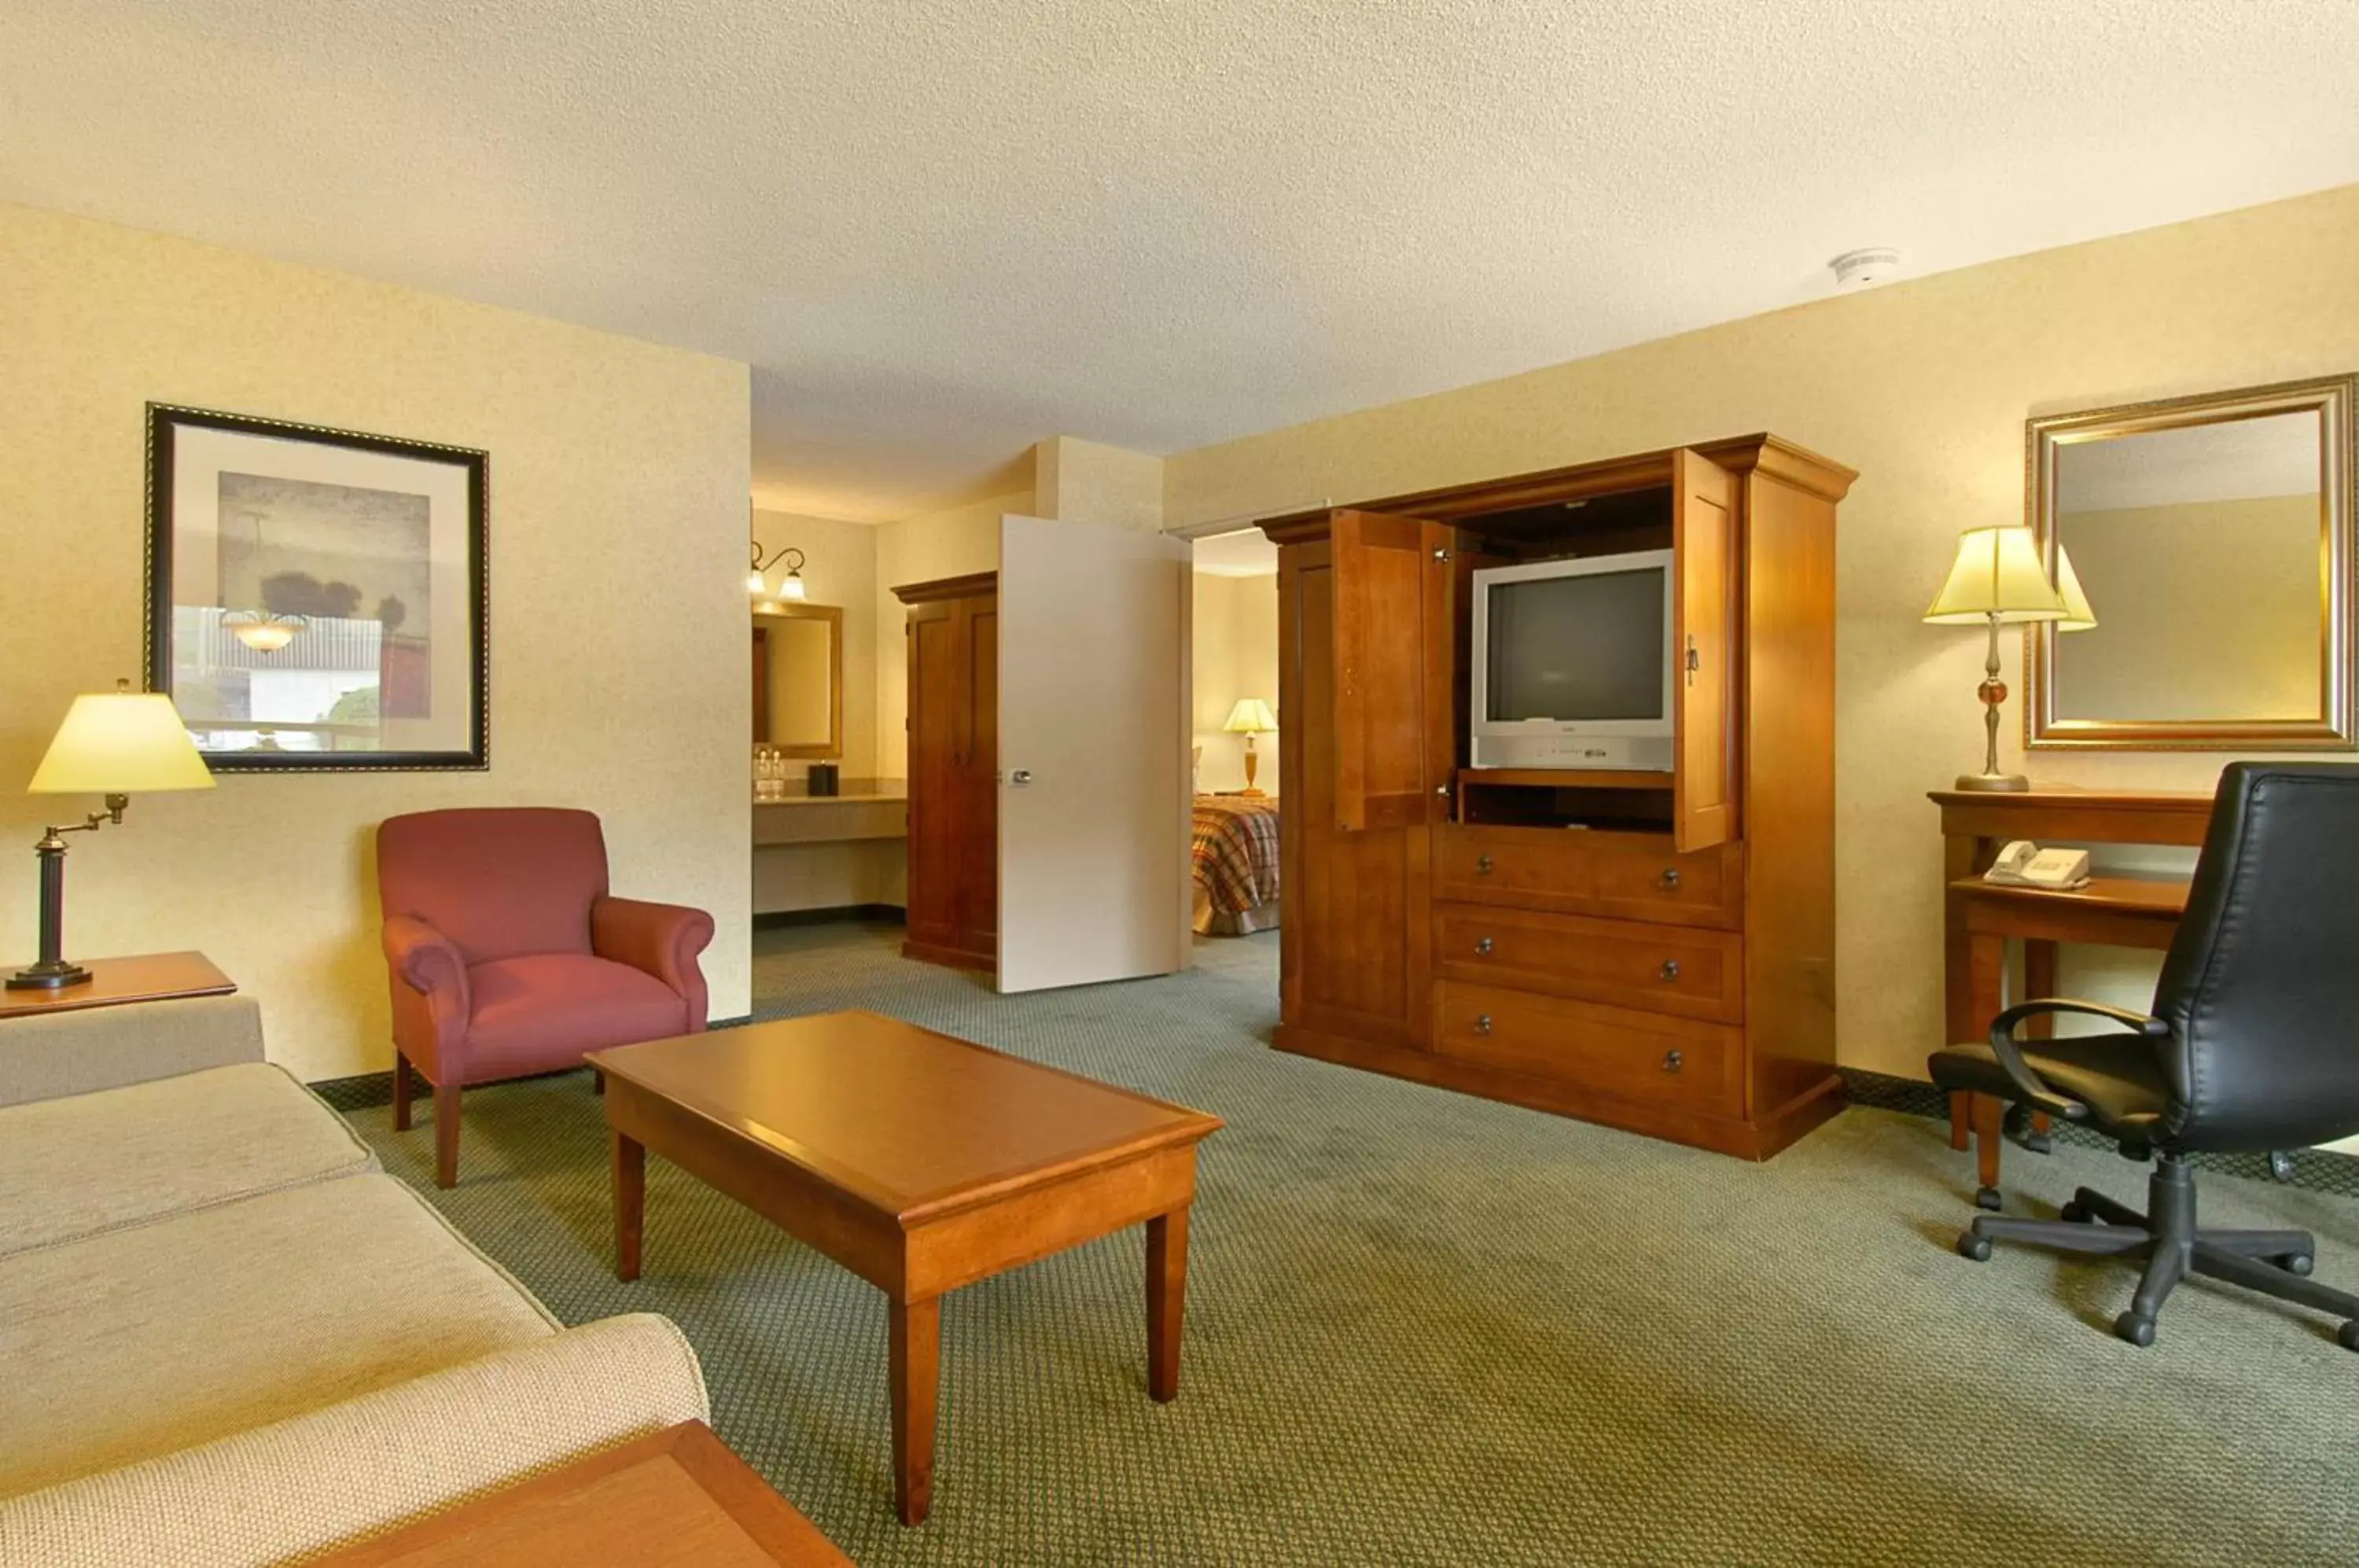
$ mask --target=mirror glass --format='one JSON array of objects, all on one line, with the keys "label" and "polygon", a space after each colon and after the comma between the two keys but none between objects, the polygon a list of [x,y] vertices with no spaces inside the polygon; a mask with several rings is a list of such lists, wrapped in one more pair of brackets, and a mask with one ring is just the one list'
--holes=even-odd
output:
[{"label": "mirror glass", "polygon": [[835,606],[791,605],[755,615],[753,632],[753,741],[791,757],[831,759],[840,756],[842,746],[842,610]]},{"label": "mirror glass", "polygon": [[2210,409],[2198,401],[2032,423],[2034,525],[2052,572],[2060,542],[2096,624],[2084,629],[2037,628],[2032,744],[2235,749],[2259,745],[2343,748],[2350,741],[2346,672],[2350,510],[2345,496],[2348,404],[2343,381],[2299,397],[2230,395]]}]

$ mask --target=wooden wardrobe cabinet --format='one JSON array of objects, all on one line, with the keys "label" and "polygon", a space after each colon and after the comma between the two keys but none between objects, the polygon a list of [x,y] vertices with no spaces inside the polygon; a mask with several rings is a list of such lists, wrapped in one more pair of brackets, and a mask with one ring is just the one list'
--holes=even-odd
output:
[{"label": "wooden wardrobe cabinet", "polygon": [[996,812],[997,609],[995,574],[984,573],[898,587],[892,591],[908,607],[907,626],[908,807],[907,956],[988,972],[996,968],[997,933]]},{"label": "wooden wardrobe cabinet", "polygon": [[[1769,435],[1758,435],[1264,521],[1280,553],[1280,753],[1288,798],[1282,822],[1281,1049],[1756,1159],[1767,1158],[1841,1108],[1834,1059],[1834,777],[1835,513],[1854,473]],[[1674,768],[1666,773],[1476,769],[1465,767],[1472,572],[1484,564],[1666,549],[1673,550]]]}]

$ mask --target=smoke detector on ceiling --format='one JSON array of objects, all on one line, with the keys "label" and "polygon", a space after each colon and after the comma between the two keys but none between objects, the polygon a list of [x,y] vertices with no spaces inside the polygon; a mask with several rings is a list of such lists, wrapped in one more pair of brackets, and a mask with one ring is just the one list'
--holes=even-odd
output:
[{"label": "smoke detector on ceiling", "polygon": [[1875,246],[1853,250],[1838,256],[1828,262],[1839,289],[1854,290],[1869,288],[1886,282],[1897,275],[1899,268],[1899,254],[1897,249],[1886,246]]}]

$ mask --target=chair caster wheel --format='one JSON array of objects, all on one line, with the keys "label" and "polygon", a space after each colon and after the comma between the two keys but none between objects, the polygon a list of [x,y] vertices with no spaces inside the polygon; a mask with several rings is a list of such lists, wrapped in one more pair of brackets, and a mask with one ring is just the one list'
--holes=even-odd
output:
[{"label": "chair caster wheel", "polygon": [[2136,1346],[2145,1347],[2152,1345],[2156,1335],[2156,1325],[2154,1318],[2125,1311],[2115,1319],[2114,1329],[2118,1337]]},{"label": "chair caster wheel", "polygon": [[2346,1349],[2359,1351],[2359,1319],[2343,1323],[2337,1332],[2337,1342]]},{"label": "chair caster wheel", "polygon": [[1977,1208],[1991,1212],[1998,1212],[2002,1207],[2002,1198],[1998,1189],[1985,1186],[1978,1189],[1974,1200]]},{"label": "chair caster wheel", "polygon": [[2068,1200],[2059,1209],[2059,1219],[2065,1223],[2075,1224],[2091,1224],[2093,1216],[2077,1200]]},{"label": "chair caster wheel", "polygon": [[2034,1154],[2047,1155],[2052,1152],[2053,1145],[2051,1135],[2043,1133],[2027,1133],[2020,1141],[2020,1147]]},{"label": "chair caster wheel", "polygon": [[2296,1253],[2284,1256],[2276,1260],[2279,1267],[2297,1276],[2310,1276],[2314,1269],[2314,1258],[2309,1253]]},{"label": "chair caster wheel", "polygon": [[1991,1258],[1993,1248],[1989,1238],[1970,1230],[1960,1235],[1955,1249],[1960,1256],[1973,1261],[1984,1262]]}]

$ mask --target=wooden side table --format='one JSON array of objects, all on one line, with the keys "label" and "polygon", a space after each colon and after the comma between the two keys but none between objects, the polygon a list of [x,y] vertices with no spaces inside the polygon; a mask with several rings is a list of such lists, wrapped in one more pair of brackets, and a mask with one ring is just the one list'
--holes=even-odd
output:
[{"label": "wooden side table", "polygon": [[851,1561],[702,1423],[692,1421],[604,1453],[318,1561],[320,1568],[548,1568],[554,1564],[594,1563],[609,1568],[850,1568]]},{"label": "wooden side table", "polygon": [[[77,985],[51,989],[0,990],[0,1019],[131,1003],[230,994],[236,985],[200,952],[174,953],[86,960],[92,977]],[[9,974],[22,965],[9,965]]]}]

